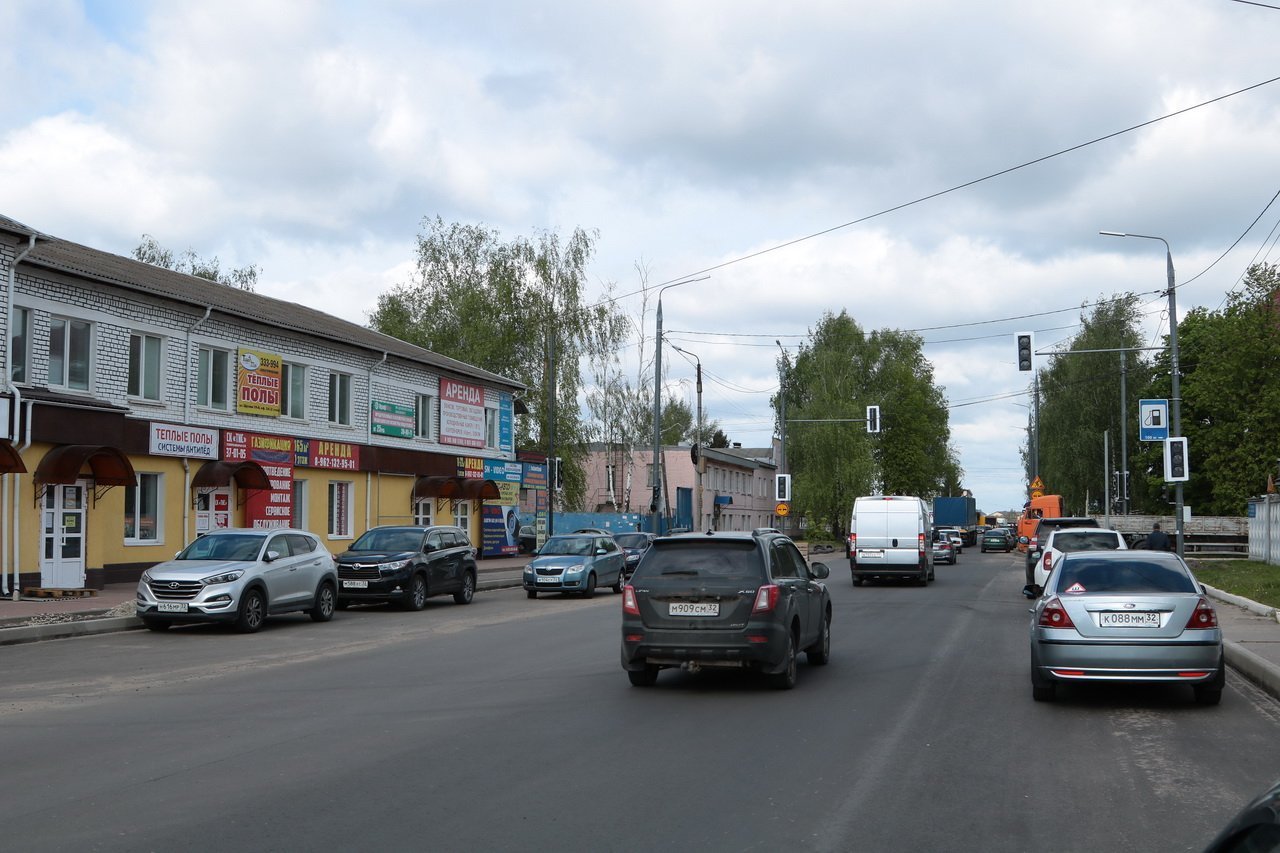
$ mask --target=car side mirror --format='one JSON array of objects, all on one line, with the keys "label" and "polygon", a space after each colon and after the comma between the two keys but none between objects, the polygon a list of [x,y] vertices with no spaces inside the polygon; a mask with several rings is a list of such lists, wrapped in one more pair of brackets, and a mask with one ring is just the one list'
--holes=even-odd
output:
[{"label": "car side mirror", "polygon": [[1034,599],[1040,597],[1044,591],[1040,585],[1032,583],[1025,586],[1022,591],[1025,597],[1029,599]]},{"label": "car side mirror", "polygon": [[529,552],[530,556],[534,557],[539,556],[540,552],[540,550],[536,548]]},{"label": "car side mirror", "polygon": [[1028,544],[1030,539],[1026,536],[1019,536],[1017,540],[1020,544]]},{"label": "car side mirror", "polygon": [[275,561],[279,559],[281,555],[278,551],[272,550],[266,552],[264,559],[265,559],[265,562],[270,563]]},{"label": "car side mirror", "polygon": [[598,556],[604,555],[608,553],[607,549],[603,548],[597,548],[594,553]]},{"label": "car side mirror", "polygon": [[829,568],[824,562],[815,561],[810,564],[811,572],[816,579],[825,579],[829,577],[830,573]]}]

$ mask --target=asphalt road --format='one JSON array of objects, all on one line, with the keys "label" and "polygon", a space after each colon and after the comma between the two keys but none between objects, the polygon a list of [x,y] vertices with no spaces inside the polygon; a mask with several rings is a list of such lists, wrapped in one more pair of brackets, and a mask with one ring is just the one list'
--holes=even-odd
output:
[{"label": "asphalt road", "polygon": [[834,604],[832,663],[822,668],[801,667],[799,687],[781,693],[744,674],[664,672],[653,689],[632,688],[618,663],[619,597],[526,599],[520,589],[481,593],[467,608],[434,598],[422,614],[377,608],[341,612],[327,625],[296,616],[275,619],[257,636],[204,627],[106,635],[0,648],[0,796],[6,850],[837,850],[1199,850],[1243,803],[1280,774],[1280,705],[1231,673],[1221,707],[1192,705],[1189,688],[1078,688],[1049,706],[1031,701],[1021,557],[966,549],[957,567],[939,566],[931,586],[853,586],[840,554],[829,557]]}]

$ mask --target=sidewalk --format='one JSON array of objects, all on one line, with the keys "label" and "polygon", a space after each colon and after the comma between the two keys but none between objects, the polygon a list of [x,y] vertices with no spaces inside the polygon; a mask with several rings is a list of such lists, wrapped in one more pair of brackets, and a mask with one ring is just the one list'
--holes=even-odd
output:
[{"label": "sidewalk", "polygon": [[[134,614],[136,583],[110,584],[93,596],[60,598],[23,598],[14,602],[11,591],[0,598],[0,646],[44,640],[103,633],[142,628],[142,623]],[[523,568],[529,561],[529,556],[478,559],[477,591],[482,591],[521,586]]]}]

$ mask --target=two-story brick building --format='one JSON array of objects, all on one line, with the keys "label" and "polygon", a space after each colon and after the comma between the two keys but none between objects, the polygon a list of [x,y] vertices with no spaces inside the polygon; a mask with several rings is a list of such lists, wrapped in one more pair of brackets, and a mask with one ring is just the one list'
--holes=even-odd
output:
[{"label": "two-story brick building", "polygon": [[335,553],[369,526],[387,523],[457,523],[487,554],[514,553],[518,525],[545,511],[546,465],[518,460],[513,441],[520,383],[312,309],[141,263],[57,238],[0,215],[0,269],[5,289],[0,310],[5,346],[0,403],[0,562],[6,594],[24,587],[78,588],[134,579],[145,567],[168,558],[203,531],[226,526],[296,526],[318,533]]}]

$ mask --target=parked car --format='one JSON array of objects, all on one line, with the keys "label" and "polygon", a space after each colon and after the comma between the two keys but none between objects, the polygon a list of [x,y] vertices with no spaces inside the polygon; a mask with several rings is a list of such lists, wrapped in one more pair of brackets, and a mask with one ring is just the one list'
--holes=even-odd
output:
[{"label": "parked car", "polygon": [[1050,532],[1043,544],[1043,549],[1037,553],[1041,555],[1035,569],[1034,584],[1038,587],[1043,587],[1052,569],[1065,553],[1077,551],[1103,551],[1128,550],[1123,534],[1111,529],[1095,528],[1060,528]]},{"label": "parked car", "polygon": [[745,668],[766,674],[775,688],[790,689],[797,681],[797,654],[803,649],[810,664],[823,665],[829,660],[832,605],[824,580],[830,572],[822,562],[807,564],[792,540],[783,534],[756,532],[709,532],[657,538],[624,589],[621,660],[633,686],[653,686],[662,668],[683,667],[693,672],[705,667]]},{"label": "parked car", "polygon": [[519,528],[518,539],[518,552],[522,554],[527,554],[536,549],[536,539],[537,541],[536,528],[532,525],[524,525]]},{"label": "parked car", "polygon": [[345,607],[352,603],[393,601],[410,610],[423,610],[429,597],[451,593],[456,603],[469,604],[474,596],[477,575],[476,552],[465,531],[455,526],[388,525],[371,528],[356,540],[337,560],[339,581],[338,606]]},{"label": "parked car", "polygon": [[643,532],[617,534],[614,538],[625,553],[625,571],[628,576],[633,572],[642,557],[656,537],[653,533]]},{"label": "parked car", "polygon": [[1213,706],[1219,702],[1225,681],[1222,634],[1215,610],[1183,560],[1174,553],[1139,551],[1067,552],[1053,570],[1032,613],[1030,625],[1031,679],[1034,700],[1051,701],[1059,684],[1069,682],[1175,682],[1191,685],[1197,703]]},{"label": "parked car", "polygon": [[984,553],[988,551],[999,551],[1007,553],[1013,549],[1013,541],[1005,530],[1001,528],[990,528],[982,536],[980,544],[980,552]]},{"label": "parked car", "polygon": [[955,528],[947,528],[936,528],[935,532],[939,533],[947,538],[953,545],[955,550],[955,554],[959,555],[963,553],[963,547],[965,539],[962,531]]},{"label": "parked car", "polygon": [[541,548],[534,552],[535,557],[523,570],[523,585],[529,599],[536,598],[540,592],[575,592],[591,598],[599,585],[611,586],[615,593],[621,593],[625,578],[625,554],[611,535],[577,533],[550,537]]},{"label": "parked car", "polygon": [[853,586],[860,586],[868,579],[909,579],[924,587],[934,576],[931,542],[930,509],[919,497],[878,495],[856,497],[849,528],[848,549]]},{"label": "parked car", "polygon": [[222,529],[203,534],[170,560],[143,571],[136,592],[136,613],[148,629],[162,631],[175,624],[202,622],[227,622],[246,633],[259,630],[269,615],[300,611],[308,612],[314,622],[330,621],[336,606],[338,581],[334,558],[313,533],[293,529]]},{"label": "parked car", "polygon": [[932,551],[933,561],[936,565],[938,562],[955,565],[957,561],[956,556],[956,549],[954,544],[949,537],[941,533],[935,533],[932,545]]},{"label": "parked car", "polygon": [[607,530],[599,528],[579,528],[572,532],[576,534],[592,534],[600,536],[613,536],[614,534]]}]

